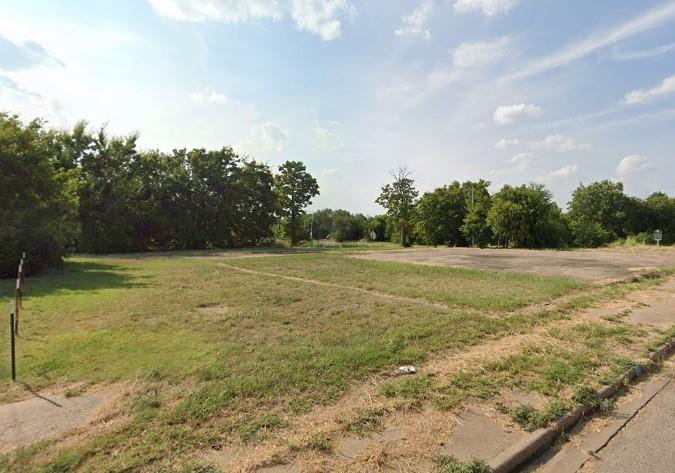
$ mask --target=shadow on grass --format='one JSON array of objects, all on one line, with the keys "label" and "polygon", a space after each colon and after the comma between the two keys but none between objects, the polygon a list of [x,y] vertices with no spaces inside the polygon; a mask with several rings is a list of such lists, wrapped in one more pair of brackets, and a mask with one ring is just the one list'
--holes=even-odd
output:
[{"label": "shadow on grass", "polygon": [[260,254],[275,254],[282,255],[286,254],[291,255],[296,254],[319,253],[329,251],[334,251],[343,247],[318,247],[261,247],[226,249],[179,250],[162,251],[161,250],[133,253],[101,254],[96,255],[86,254],[79,254],[75,255],[90,258],[124,259],[168,258],[195,257],[236,257],[237,255]]},{"label": "shadow on grass", "polygon": [[[61,292],[75,293],[88,292],[104,289],[129,288],[146,286],[142,281],[145,277],[129,274],[129,270],[120,266],[96,262],[89,262],[67,261],[61,270],[51,270],[26,279],[25,297],[37,296],[37,297],[55,294]],[[0,284],[0,296],[11,298],[14,294],[14,280],[2,280]]]}]

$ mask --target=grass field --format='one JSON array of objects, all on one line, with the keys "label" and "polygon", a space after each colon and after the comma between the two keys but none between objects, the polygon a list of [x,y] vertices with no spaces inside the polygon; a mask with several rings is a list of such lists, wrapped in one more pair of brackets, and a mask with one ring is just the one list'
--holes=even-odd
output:
[{"label": "grass field", "polygon": [[[45,442],[2,457],[0,468],[10,471],[153,471],[182,470],[205,445],[264,441],[260,433],[293,428],[294,417],[310,414],[315,407],[339,403],[354,384],[395,369],[398,365],[423,363],[438,354],[462,353],[465,349],[534,330],[567,318],[575,309],[603,298],[610,299],[634,288],[624,285],[593,289],[567,279],[357,260],[342,251],[295,252],[276,250],[279,255],[232,258],[240,253],[203,253],[71,258],[62,271],[29,279],[18,348],[19,379],[34,389],[68,390],[72,387],[119,383],[132,387],[124,409],[129,418],[106,431],[90,435],[76,444]],[[453,409],[468,397],[489,398],[506,385],[517,385],[555,396],[571,385],[611,370],[626,360],[607,354],[610,344],[630,344],[644,335],[629,328],[607,330],[591,326],[579,329],[559,329],[546,335],[559,341],[591,340],[580,349],[536,348],[475,369],[475,374],[459,373],[442,379],[421,377],[383,383],[380,392],[384,398],[428,400],[439,409]],[[0,365],[0,398],[5,402],[27,397],[27,390],[8,382],[7,364]],[[519,311],[521,307],[567,295],[576,296],[551,310]],[[13,286],[3,280],[0,290],[8,297]],[[6,344],[2,344],[0,358],[7,359]],[[649,281],[633,284],[637,288],[653,284]],[[319,442],[330,448],[329,437]]]}]

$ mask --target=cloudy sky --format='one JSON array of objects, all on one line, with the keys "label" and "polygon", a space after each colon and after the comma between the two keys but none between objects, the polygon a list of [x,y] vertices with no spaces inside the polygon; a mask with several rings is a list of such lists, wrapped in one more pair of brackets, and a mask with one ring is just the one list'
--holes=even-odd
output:
[{"label": "cloudy sky", "polygon": [[411,169],[422,191],[457,180],[486,178],[496,190],[506,183],[545,182],[563,207],[577,183],[606,178],[623,180],[629,193],[642,196],[660,188],[675,195],[675,1],[631,0],[153,0],[0,0],[0,109],[29,118],[41,116],[57,127],[68,127],[81,118],[118,134],[140,130],[142,148],[217,147],[227,145],[274,166],[288,159],[302,160],[319,180],[322,193],[313,207],[336,207],[369,213],[380,212],[373,202],[390,169],[404,165]]}]

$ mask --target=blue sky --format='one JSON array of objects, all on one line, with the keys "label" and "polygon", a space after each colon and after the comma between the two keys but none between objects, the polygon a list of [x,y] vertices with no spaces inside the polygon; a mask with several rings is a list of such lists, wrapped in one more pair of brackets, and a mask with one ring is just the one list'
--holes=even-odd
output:
[{"label": "blue sky", "polygon": [[0,108],[28,118],[43,117],[55,126],[68,127],[81,118],[118,134],[140,130],[142,148],[207,147],[233,146],[242,153],[275,166],[288,159],[303,160],[322,186],[314,207],[344,208],[373,214],[380,211],[374,200],[393,167],[410,167],[422,192],[458,179],[490,179],[496,192],[504,183],[519,184],[534,181],[546,184],[563,208],[577,183],[607,178],[623,181],[630,194],[646,195],[659,188],[675,195],[675,1],[621,0],[105,0],[18,1],[0,0]]}]

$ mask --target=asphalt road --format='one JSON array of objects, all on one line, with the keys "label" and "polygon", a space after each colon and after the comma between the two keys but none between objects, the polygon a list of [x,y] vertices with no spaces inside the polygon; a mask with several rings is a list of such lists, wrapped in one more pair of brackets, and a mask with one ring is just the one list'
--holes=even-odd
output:
[{"label": "asphalt road", "polygon": [[591,463],[589,470],[595,473],[671,473],[675,472],[675,380],[673,380],[643,408],[637,414],[609,443],[606,447],[598,452],[598,458]]},{"label": "asphalt road", "polygon": [[675,251],[669,248],[602,249],[590,250],[560,251],[504,249],[449,248],[440,247],[436,248],[419,248],[396,250],[374,250],[352,255],[358,258],[421,264],[472,268],[538,274],[536,275],[566,277],[583,281],[601,283],[625,279],[633,275],[660,268],[675,266]]}]

